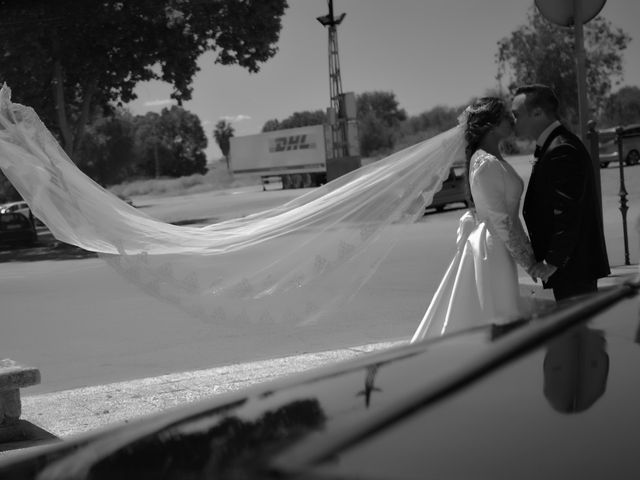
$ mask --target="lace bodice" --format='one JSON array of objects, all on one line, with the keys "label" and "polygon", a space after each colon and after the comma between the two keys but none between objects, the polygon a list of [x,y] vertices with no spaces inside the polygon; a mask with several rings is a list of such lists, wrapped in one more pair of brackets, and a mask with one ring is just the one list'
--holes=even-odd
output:
[{"label": "lace bodice", "polygon": [[500,238],[515,261],[527,271],[535,264],[535,258],[530,243],[519,216],[520,202],[524,187],[523,181],[511,165],[482,150],[477,150],[472,157],[470,164],[470,183],[471,191],[475,204],[478,220],[486,222],[490,232]]}]

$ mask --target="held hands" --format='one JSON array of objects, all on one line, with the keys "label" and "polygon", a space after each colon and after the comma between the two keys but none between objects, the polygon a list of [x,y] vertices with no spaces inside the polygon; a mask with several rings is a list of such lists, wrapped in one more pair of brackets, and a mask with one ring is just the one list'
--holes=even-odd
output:
[{"label": "held hands", "polygon": [[557,267],[542,261],[535,264],[530,268],[528,273],[535,282],[539,278],[545,282],[557,271]]}]

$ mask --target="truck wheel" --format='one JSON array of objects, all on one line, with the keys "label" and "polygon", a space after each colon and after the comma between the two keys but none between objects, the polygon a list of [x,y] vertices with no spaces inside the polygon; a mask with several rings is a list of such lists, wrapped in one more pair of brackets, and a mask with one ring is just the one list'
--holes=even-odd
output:
[{"label": "truck wheel", "polygon": [[639,164],[640,162],[640,153],[636,150],[631,150],[628,154],[626,158],[626,164],[630,166]]},{"label": "truck wheel", "polygon": [[305,174],[301,174],[302,180],[302,187],[304,188],[308,188],[312,186],[312,179],[310,174],[308,173],[303,173]]},{"label": "truck wheel", "polygon": [[293,179],[293,188],[298,189],[298,188],[302,188],[302,175],[300,174],[294,174],[292,175]]}]

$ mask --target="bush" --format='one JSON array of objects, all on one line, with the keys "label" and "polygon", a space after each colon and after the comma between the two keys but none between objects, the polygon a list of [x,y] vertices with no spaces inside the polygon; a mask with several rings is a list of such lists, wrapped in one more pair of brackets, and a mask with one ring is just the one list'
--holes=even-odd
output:
[{"label": "bush", "polygon": [[233,176],[221,162],[209,166],[207,174],[195,174],[176,178],[142,179],[124,183],[110,187],[110,191],[117,196],[127,198],[146,195],[161,196],[172,196],[218,190],[222,189],[254,185],[261,185],[260,176]]}]

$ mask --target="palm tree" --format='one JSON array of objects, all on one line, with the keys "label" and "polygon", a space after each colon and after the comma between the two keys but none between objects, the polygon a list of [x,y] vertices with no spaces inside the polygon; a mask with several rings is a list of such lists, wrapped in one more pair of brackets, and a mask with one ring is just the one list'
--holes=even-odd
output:
[{"label": "palm tree", "polygon": [[223,120],[219,120],[216,125],[213,134],[216,141],[226,160],[227,167],[229,170],[229,160],[230,138],[234,136],[234,129],[230,122]]}]

